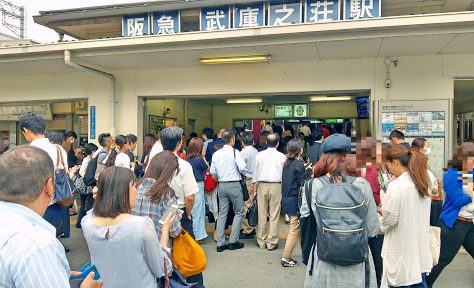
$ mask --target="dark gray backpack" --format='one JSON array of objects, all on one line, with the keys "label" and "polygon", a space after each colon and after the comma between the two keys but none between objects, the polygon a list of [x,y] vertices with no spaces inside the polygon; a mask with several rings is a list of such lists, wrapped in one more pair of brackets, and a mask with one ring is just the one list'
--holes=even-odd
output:
[{"label": "dark gray backpack", "polygon": [[323,187],[317,191],[316,198],[316,221],[318,229],[316,242],[318,258],[323,261],[343,266],[352,265],[368,261],[368,233],[366,225],[366,219],[367,205],[363,191],[353,184],[354,177],[342,176],[342,182],[335,183],[332,178],[326,176],[318,178],[323,184]]}]

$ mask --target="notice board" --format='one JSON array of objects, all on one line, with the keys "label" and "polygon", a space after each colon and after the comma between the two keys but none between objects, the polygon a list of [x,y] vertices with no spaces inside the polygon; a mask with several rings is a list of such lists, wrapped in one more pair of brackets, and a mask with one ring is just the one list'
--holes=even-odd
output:
[{"label": "notice board", "polygon": [[447,163],[449,141],[450,137],[450,130],[449,100],[415,100],[411,101],[378,101],[378,110],[379,124],[378,131],[382,137],[382,142],[390,142],[389,135],[391,131],[397,129],[405,134],[405,140],[411,144],[414,139],[419,137],[427,139],[432,150],[432,154],[429,157],[429,165],[432,172],[438,177],[442,176],[443,170]]}]

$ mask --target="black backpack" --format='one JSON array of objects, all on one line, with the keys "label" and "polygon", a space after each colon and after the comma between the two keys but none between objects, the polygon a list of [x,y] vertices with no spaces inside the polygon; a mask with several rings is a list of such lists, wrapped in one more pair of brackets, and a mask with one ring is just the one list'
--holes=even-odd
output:
[{"label": "black backpack", "polygon": [[83,180],[86,186],[94,187],[96,184],[95,173],[96,173],[99,155],[103,153],[108,153],[104,151],[102,151],[95,157],[91,159],[87,167],[86,171],[84,175]]},{"label": "black backpack", "polygon": [[317,231],[316,222],[311,205],[313,179],[309,179],[301,189],[300,194],[300,198],[305,197],[310,211],[310,215],[306,217],[299,217],[300,227],[300,240],[302,252],[302,262],[307,266],[312,247],[316,241],[316,235]]}]

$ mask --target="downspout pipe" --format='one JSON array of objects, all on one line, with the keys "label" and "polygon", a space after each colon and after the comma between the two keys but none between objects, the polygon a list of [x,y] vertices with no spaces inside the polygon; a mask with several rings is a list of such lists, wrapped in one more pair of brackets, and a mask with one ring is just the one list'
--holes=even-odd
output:
[{"label": "downspout pipe", "polygon": [[64,61],[66,65],[79,70],[86,72],[92,73],[109,79],[111,87],[110,88],[110,105],[111,111],[110,116],[111,114],[110,123],[110,134],[114,136],[116,128],[116,102],[117,104],[116,95],[116,79],[114,75],[100,70],[76,63],[72,61],[71,52],[68,50],[64,50]]}]

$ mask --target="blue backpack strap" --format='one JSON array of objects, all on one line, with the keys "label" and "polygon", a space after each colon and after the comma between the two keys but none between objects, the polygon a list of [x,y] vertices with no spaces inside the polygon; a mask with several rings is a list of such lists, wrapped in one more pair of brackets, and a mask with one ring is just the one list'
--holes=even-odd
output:
[{"label": "blue backpack strap", "polygon": [[330,180],[328,176],[322,176],[317,178],[323,185],[324,186],[332,184],[330,182]]}]

